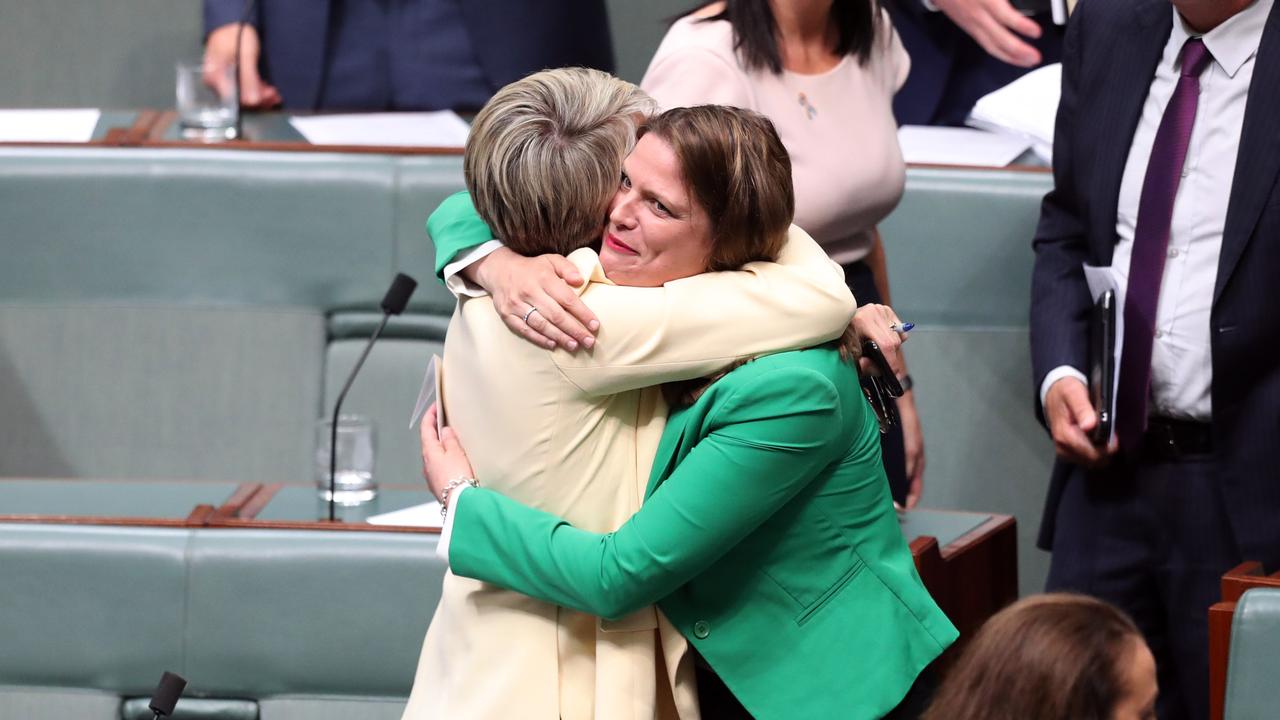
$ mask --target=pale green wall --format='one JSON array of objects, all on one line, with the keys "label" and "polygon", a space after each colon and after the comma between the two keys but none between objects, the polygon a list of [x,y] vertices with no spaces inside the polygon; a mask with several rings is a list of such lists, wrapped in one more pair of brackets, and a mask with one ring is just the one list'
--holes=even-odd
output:
[{"label": "pale green wall", "polygon": [[96,107],[113,108],[172,107],[174,89],[174,64],[178,59],[199,57],[201,46],[200,0],[0,0],[0,107]]}]

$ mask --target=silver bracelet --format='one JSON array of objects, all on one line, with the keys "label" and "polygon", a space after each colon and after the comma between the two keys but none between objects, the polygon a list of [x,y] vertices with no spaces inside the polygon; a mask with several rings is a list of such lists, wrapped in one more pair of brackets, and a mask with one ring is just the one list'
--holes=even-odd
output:
[{"label": "silver bracelet", "polygon": [[440,497],[442,519],[446,517],[448,506],[450,496],[454,490],[463,485],[468,485],[474,488],[479,487],[479,483],[475,478],[464,476],[459,476],[449,481],[443,490]]}]

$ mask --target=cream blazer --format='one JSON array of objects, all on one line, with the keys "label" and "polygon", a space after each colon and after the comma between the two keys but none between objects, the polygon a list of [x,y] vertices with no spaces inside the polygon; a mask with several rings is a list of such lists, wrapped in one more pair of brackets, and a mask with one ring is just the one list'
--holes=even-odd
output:
[{"label": "cream blazer", "polygon": [[[456,430],[481,481],[516,500],[560,516],[588,532],[611,532],[638,510],[667,415],[657,384],[710,375],[745,357],[809,346],[838,337],[851,318],[855,306],[840,269],[808,235],[794,226],[777,263],[751,263],[739,271],[703,274],[654,288],[620,287],[607,281],[594,250],[582,249],[569,256],[589,280],[578,292],[602,323],[593,350],[573,353],[540,349],[508,331],[487,297],[461,298],[446,334],[442,396],[448,424]],[[652,606],[613,623],[447,572],[440,601],[426,636],[404,720],[493,718],[636,719],[698,716],[693,670],[684,639]]]}]

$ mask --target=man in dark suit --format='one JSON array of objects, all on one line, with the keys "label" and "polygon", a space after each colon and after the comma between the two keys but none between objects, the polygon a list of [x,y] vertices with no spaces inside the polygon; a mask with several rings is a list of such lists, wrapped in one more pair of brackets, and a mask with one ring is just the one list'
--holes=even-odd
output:
[{"label": "man in dark suit", "polygon": [[[478,110],[498,88],[539,69],[578,65],[613,71],[613,57],[606,11],[602,0],[527,2],[519,0],[401,0],[380,3],[370,0],[259,0],[241,41],[242,101],[246,107],[268,107],[283,103],[286,109],[407,110]],[[245,0],[204,0],[206,81],[217,86],[218,75],[207,68],[224,68],[234,61],[237,30],[244,11]]]},{"label": "man in dark suit", "polygon": [[885,0],[884,4],[911,60],[911,71],[905,84],[894,96],[894,113],[899,124],[932,125],[962,125],[978,99],[1042,64],[1057,62],[1061,55],[1062,37],[1061,28],[1053,24],[1051,12],[1025,16],[1008,0]]},{"label": "man in dark suit", "polygon": [[[1045,198],[1036,235],[1031,318],[1033,365],[1043,413],[1058,452],[1041,532],[1041,546],[1053,550],[1049,588],[1087,592],[1117,603],[1134,615],[1158,660],[1162,718],[1204,718],[1207,713],[1207,608],[1217,597],[1219,576],[1242,559],[1259,560],[1273,570],[1280,561],[1280,368],[1272,349],[1280,332],[1280,316],[1269,305],[1280,270],[1280,136],[1273,124],[1280,107],[1280,17],[1265,0],[1082,0],[1072,16],[1065,40],[1062,93],[1055,138],[1055,188]],[[1125,298],[1114,441],[1096,446],[1087,436],[1097,423],[1084,380],[1092,299],[1082,268],[1084,264],[1109,267]]]}]

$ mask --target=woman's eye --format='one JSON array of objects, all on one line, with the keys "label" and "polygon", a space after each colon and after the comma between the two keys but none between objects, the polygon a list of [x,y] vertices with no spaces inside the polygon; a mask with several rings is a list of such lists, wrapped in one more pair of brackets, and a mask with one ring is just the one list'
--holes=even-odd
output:
[{"label": "woman's eye", "polygon": [[654,200],[654,209],[661,215],[668,216],[672,215],[668,208],[659,201]]},{"label": "woman's eye", "polygon": [[624,172],[621,176],[621,180],[620,181],[621,187],[630,189],[631,185],[631,181],[628,175]]}]

